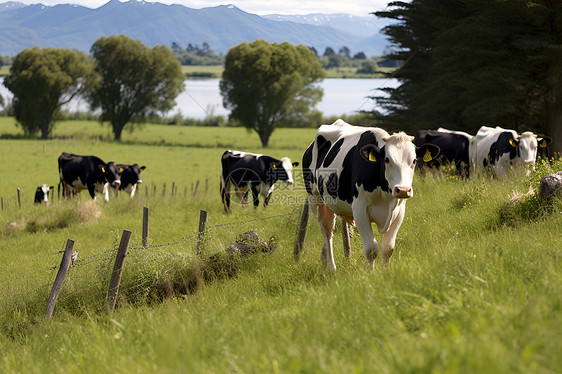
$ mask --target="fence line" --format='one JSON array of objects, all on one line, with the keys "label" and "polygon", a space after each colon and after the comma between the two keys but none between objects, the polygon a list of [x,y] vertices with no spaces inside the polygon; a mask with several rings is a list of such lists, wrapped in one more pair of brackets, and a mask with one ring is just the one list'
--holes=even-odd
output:
[{"label": "fence line", "polygon": [[[67,261],[71,262],[66,265],[69,275],[68,279],[84,279],[77,277],[76,268],[84,268],[91,265],[99,264],[105,261],[112,261],[118,248],[103,248],[84,258],[76,258],[77,252],[73,250],[70,259],[61,261],[61,265],[51,266],[47,268],[34,270],[10,280],[11,287],[15,285],[16,281],[49,272],[49,282],[40,286],[34,286],[29,282],[22,290],[28,294],[30,287],[34,287],[33,296],[34,301],[21,297],[22,293],[3,299],[9,303],[13,303],[26,308],[38,306],[44,302],[35,297],[36,293],[49,286],[53,286],[47,311],[47,319],[51,316],[54,311],[56,300],[71,300],[75,297],[91,289],[97,289],[101,287],[101,283],[97,281],[85,288],[79,285],[79,291],[74,291],[59,298],[54,290],[58,287],[57,293],[69,281],[64,278],[55,280],[55,285],[52,280],[56,269],[61,273],[61,266]],[[194,232],[175,241],[159,244],[146,244],[135,247],[128,247],[124,254],[120,254],[123,260],[129,250],[135,250],[166,247],[179,244],[187,240],[199,238],[198,243],[204,234],[222,227],[241,225],[296,215],[300,212],[292,212],[283,214],[246,220],[218,223],[213,225],[203,226],[202,231]],[[18,267],[66,252],[66,250],[62,250],[44,255],[0,270],[5,273]],[[110,305],[108,310],[112,311],[118,298],[119,292],[119,284],[110,286],[111,295],[107,294],[106,302]],[[144,280],[150,280],[151,276],[142,276],[135,285],[127,285],[120,290],[138,292],[134,289],[145,287]],[[113,269],[108,275],[113,279],[124,269],[124,262],[115,263]]]}]

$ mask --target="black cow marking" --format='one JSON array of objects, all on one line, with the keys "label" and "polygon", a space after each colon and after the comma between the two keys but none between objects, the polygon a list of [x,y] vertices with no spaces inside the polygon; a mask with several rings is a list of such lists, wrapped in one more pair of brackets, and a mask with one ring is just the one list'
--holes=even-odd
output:
[{"label": "black cow marking", "polygon": [[331,163],[332,163],[338,154],[345,139],[341,138],[331,147],[323,162],[323,167],[329,167]]},{"label": "black cow marking", "polygon": [[323,137],[324,136],[318,136],[316,140],[317,144],[317,156],[316,169],[317,169],[321,166],[323,161],[330,149],[331,145],[332,144]]},{"label": "black cow marking", "polygon": [[489,153],[488,157],[491,165],[495,165],[502,155],[508,154],[511,161],[518,155],[518,141],[514,138],[512,133],[505,131],[500,134],[498,138],[490,147]]},{"label": "black cow marking", "polygon": [[314,142],[312,142],[307,149],[304,154],[302,159],[303,171],[303,177],[305,188],[308,194],[312,194],[312,186],[314,183],[314,176],[310,167],[312,163],[313,150]]}]

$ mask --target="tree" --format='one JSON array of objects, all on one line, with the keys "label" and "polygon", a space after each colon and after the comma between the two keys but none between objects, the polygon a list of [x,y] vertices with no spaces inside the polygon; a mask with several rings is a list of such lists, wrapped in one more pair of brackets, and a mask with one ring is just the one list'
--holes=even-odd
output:
[{"label": "tree", "polygon": [[151,111],[165,111],[172,108],[178,95],[183,89],[184,76],[179,63],[174,57],[172,52],[165,46],[156,46],[150,50],[142,42],[133,40],[125,35],[102,37],[95,42],[91,49],[96,75],[89,83],[87,98],[93,110],[101,109],[100,121],[109,121],[112,127],[115,140],[121,140],[122,130],[128,122],[141,122]]},{"label": "tree", "polygon": [[292,111],[297,109],[304,115],[319,101],[322,95],[322,89],[315,84],[325,77],[325,73],[313,52],[309,48],[302,45],[295,46],[287,42],[279,44],[275,43],[271,44],[262,40],[257,40],[250,44],[243,43],[230,49],[226,57],[225,66],[220,86],[224,107],[232,110],[230,117],[241,122],[244,126],[257,132],[264,147],[268,145],[269,139],[277,125],[289,116],[298,114]]},{"label": "tree", "polygon": [[390,10],[375,13],[380,17],[395,19],[399,22],[383,29],[395,46],[387,57],[404,62],[402,67],[392,74],[402,82],[398,88],[386,90],[389,96],[377,98],[389,114],[384,120],[387,127],[409,130],[446,124],[475,133],[482,124],[499,125],[520,130],[532,130],[552,136],[554,149],[562,152],[562,2],[549,0],[457,0],[445,2],[438,0],[414,0],[410,2],[394,2],[389,4]]},{"label": "tree", "polygon": [[4,78],[4,84],[14,95],[12,102],[15,117],[27,136],[35,136],[40,130],[42,139],[47,139],[54,127],[56,117],[63,105],[82,92],[84,87],[83,83],[85,79],[92,71],[91,65],[86,55],[69,49],[55,49],[51,48],[41,49],[35,47],[31,49],[25,49],[16,56],[10,69],[10,73]]}]

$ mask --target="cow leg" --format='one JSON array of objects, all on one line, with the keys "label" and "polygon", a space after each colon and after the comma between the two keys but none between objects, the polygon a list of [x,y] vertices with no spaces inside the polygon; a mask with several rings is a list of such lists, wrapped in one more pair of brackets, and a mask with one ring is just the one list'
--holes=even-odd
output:
[{"label": "cow leg", "polygon": [[259,205],[259,191],[257,187],[257,185],[251,185],[251,188],[253,200],[254,209],[257,209]]},{"label": "cow leg", "polygon": [[88,191],[93,200],[97,200],[95,194],[95,187],[93,183],[89,183],[88,186]]},{"label": "cow leg", "polygon": [[334,261],[333,252],[333,245],[332,241],[336,215],[323,203],[319,205],[317,210],[318,214],[318,218],[323,235],[323,243],[321,255],[321,260],[325,265],[327,270],[336,271],[336,266]]},{"label": "cow leg", "polygon": [[400,209],[394,220],[390,225],[388,231],[383,235],[382,244],[382,264],[384,265],[388,264],[392,255],[394,250],[397,233],[402,223],[404,217],[405,211],[405,202],[403,202],[395,209]]},{"label": "cow leg", "polygon": [[221,196],[224,208],[226,213],[230,213],[230,199],[231,183],[229,179],[226,183],[221,175]]},{"label": "cow leg", "polygon": [[353,215],[357,230],[360,235],[363,244],[364,254],[369,265],[373,268],[374,266],[374,262],[379,252],[379,246],[374,236],[369,215],[368,214],[364,203],[360,202],[359,200],[355,200],[352,204]]}]

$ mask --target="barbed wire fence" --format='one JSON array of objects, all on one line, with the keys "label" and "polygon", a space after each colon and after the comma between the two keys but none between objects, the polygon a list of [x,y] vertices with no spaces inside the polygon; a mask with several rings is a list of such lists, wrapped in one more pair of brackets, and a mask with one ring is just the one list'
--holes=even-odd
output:
[{"label": "barbed wire fence", "polygon": [[[141,244],[129,246],[132,232],[124,229],[119,244],[115,241],[110,248],[90,250],[88,256],[81,256],[74,248],[74,241],[69,239],[63,248],[4,268],[0,268],[0,277],[3,281],[5,296],[0,302],[0,311],[7,312],[0,319],[9,319],[20,313],[28,313],[32,310],[40,310],[46,306],[46,317],[50,319],[58,302],[66,308],[86,312],[90,310],[101,311],[106,310],[111,313],[124,295],[128,295],[128,299],[141,300],[155,287],[166,287],[166,283],[160,284],[170,272],[177,271],[177,264],[195,260],[186,256],[200,256],[208,243],[208,238],[216,237],[221,229],[247,225],[255,225],[264,221],[286,219],[286,224],[295,225],[300,211],[252,219],[218,223],[209,225],[206,211],[200,211],[199,230],[180,238],[161,243],[151,243],[148,233],[148,208],[143,207],[143,225],[141,238],[135,237],[134,241]],[[125,265],[125,257],[130,258],[128,262],[134,261],[134,279],[121,285],[121,279]],[[232,232],[228,232],[229,240],[233,239]],[[216,245],[222,245],[218,239]],[[188,247],[196,251],[187,251]],[[169,293],[170,289],[162,292]]]}]

